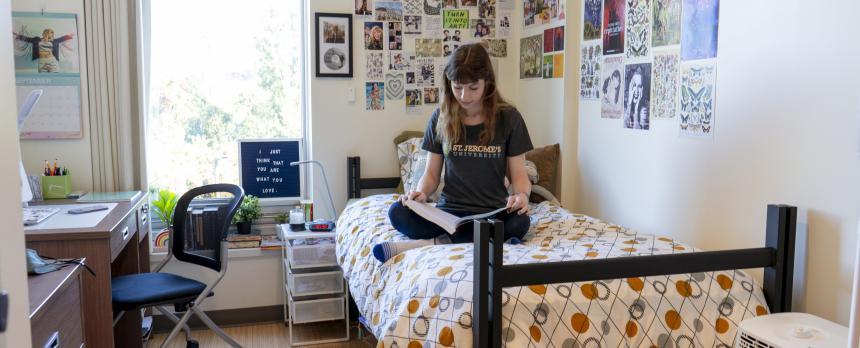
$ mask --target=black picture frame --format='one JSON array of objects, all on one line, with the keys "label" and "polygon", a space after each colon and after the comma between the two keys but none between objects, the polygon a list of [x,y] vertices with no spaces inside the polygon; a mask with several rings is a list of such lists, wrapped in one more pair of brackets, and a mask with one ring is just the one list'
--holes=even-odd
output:
[{"label": "black picture frame", "polygon": [[[352,14],[334,13],[315,13],[315,77],[328,77],[353,78],[353,49],[352,18]],[[331,25],[334,31],[329,31],[330,38],[323,37],[327,34],[322,25]],[[338,28],[342,29],[342,35],[338,32]]]}]

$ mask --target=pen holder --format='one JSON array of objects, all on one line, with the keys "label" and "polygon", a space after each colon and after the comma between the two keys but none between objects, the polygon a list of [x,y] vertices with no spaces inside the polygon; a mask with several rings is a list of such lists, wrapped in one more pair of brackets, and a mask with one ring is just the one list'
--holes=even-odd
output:
[{"label": "pen holder", "polygon": [[61,199],[66,198],[67,195],[71,193],[71,182],[70,175],[64,175],[60,176],[41,176],[41,186],[44,199]]}]

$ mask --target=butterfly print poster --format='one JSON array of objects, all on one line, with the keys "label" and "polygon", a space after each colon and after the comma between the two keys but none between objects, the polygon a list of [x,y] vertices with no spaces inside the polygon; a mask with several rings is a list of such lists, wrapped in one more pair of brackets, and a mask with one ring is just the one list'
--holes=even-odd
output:
[{"label": "butterfly print poster", "polygon": [[680,130],[682,134],[694,136],[712,136],[714,123],[715,89],[716,64],[712,61],[699,61],[682,64],[681,69],[681,79],[680,108],[679,112],[680,120]]}]

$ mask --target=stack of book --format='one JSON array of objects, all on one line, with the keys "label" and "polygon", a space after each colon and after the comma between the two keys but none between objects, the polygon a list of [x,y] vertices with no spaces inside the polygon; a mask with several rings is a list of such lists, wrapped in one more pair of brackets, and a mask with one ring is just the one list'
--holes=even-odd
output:
[{"label": "stack of book", "polygon": [[261,243],[262,237],[258,234],[228,234],[227,239],[230,249],[255,248],[259,248]]}]

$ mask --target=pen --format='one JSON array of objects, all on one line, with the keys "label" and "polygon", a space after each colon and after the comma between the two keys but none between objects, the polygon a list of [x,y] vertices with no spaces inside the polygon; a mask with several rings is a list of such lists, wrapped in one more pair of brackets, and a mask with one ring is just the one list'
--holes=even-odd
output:
[{"label": "pen", "polygon": [[58,175],[56,174],[57,172],[57,163],[58,161],[55,157],[55,159],[52,172],[53,174],[51,175]]},{"label": "pen", "polygon": [[45,160],[44,175],[46,176],[50,176],[50,171],[49,166],[50,168],[48,160]]}]

